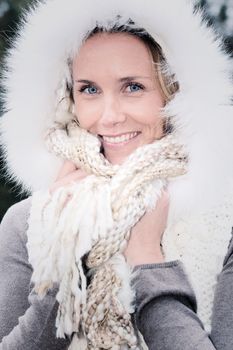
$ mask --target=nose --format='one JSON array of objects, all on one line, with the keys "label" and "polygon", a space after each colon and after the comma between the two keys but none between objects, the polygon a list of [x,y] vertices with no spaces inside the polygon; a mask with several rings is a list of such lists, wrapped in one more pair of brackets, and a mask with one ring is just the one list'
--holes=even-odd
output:
[{"label": "nose", "polygon": [[101,122],[103,126],[107,127],[111,127],[115,125],[120,123],[124,123],[126,119],[126,115],[123,110],[122,107],[121,103],[117,97],[110,95],[112,96],[107,96],[104,98],[101,116]]}]

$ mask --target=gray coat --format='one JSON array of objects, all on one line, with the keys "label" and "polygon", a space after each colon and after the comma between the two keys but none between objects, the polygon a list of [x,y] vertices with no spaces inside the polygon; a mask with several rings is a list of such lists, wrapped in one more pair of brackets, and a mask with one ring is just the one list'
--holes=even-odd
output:
[{"label": "gray coat", "polygon": [[[196,313],[197,309],[195,296],[182,265],[180,261],[165,262],[160,264],[144,265],[135,267],[136,272],[133,282],[136,289],[136,312],[134,316],[138,327],[144,336],[146,342],[151,350],[233,350],[233,258],[232,254],[233,244],[230,244],[227,256],[225,258],[223,269],[219,277],[215,295],[212,320],[212,331],[210,335],[206,333]],[[64,350],[69,347],[70,339],[56,339],[55,319],[58,305],[55,299],[56,289],[50,291],[42,301],[31,290],[30,282],[32,269],[28,261],[26,242],[27,219],[29,214],[30,204],[30,198],[11,207],[3,219],[0,229],[0,350]]]}]

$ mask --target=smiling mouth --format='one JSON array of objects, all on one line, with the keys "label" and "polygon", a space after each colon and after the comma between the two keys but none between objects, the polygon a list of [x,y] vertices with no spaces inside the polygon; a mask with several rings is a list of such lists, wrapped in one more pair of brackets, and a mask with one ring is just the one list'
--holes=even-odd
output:
[{"label": "smiling mouth", "polygon": [[131,133],[126,133],[122,135],[110,136],[103,135],[101,136],[100,137],[103,143],[103,144],[108,145],[121,145],[126,143],[138,136],[141,133],[139,132],[129,132]]}]

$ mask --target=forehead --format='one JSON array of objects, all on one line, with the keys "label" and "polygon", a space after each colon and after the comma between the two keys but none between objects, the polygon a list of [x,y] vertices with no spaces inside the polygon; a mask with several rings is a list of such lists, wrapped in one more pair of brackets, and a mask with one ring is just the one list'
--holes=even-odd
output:
[{"label": "forehead", "polygon": [[132,35],[125,33],[100,33],[102,34],[97,34],[87,40],[81,47],[74,60],[74,70],[82,74],[93,73],[97,73],[98,70],[103,71],[106,73],[121,70],[125,71],[125,73],[135,75],[135,73],[143,72],[151,75],[153,68],[151,52],[149,50],[142,40]]}]

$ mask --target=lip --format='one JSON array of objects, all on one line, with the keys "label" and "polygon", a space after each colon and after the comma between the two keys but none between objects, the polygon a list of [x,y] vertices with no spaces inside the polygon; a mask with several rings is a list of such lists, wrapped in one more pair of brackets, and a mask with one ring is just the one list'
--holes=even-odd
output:
[{"label": "lip", "polygon": [[[129,131],[131,132],[120,133],[122,134],[109,135],[99,135],[101,142],[104,148],[107,148],[116,149],[120,147],[124,146],[133,142],[134,142],[141,133],[142,132],[136,131]],[[126,141],[116,143],[112,143],[103,139],[103,136],[106,137],[119,137],[128,134],[132,134],[134,133],[138,133],[135,136]]]},{"label": "lip", "polygon": [[138,131],[128,131],[126,132],[125,132],[117,134],[99,134],[99,137],[118,137],[128,134],[136,133],[138,134],[142,132]]}]

